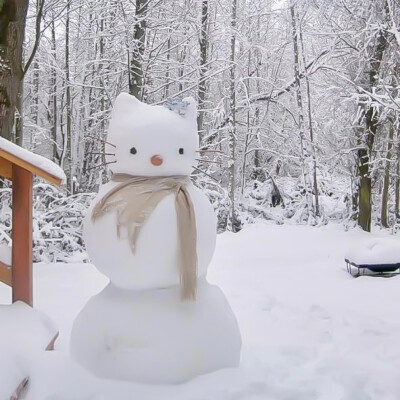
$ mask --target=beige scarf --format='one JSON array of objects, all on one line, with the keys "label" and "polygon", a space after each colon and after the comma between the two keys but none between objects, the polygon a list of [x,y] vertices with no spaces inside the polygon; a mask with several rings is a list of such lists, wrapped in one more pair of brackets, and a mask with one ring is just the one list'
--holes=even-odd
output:
[{"label": "beige scarf", "polygon": [[196,224],[194,210],[186,185],[190,183],[189,177],[185,176],[155,177],[142,177],[125,174],[113,174],[111,181],[121,182],[108,192],[94,207],[91,216],[93,222],[109,212],[116,211],[117,218],[116,225],[118,238],[123,227],[127,233],[132,252],[135,253],[137,240],[142,226],[161,200],[171,194],[175,194],[175,207],[177,216],[178,238],[180,245],[180,263],[179,268],[180,272],[181,298],[194,300],[196,296],[197,280],[197,252],[196,247],[197,241]]}]

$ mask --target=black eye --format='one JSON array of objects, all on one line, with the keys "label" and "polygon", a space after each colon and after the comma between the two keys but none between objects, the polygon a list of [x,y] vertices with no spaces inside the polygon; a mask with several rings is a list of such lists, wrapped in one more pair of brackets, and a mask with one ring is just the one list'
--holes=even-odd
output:
[{"label": "black eye", "polygon": [[182,154],[180,155],[184,154],[184,149],[183,148],[179,148],[179,154]]},{"label": "black eye", "polygon": [[133,146],[130,150],[131,155],[132,154],[136,154],[137,152],[136,148],[134,147]]}]

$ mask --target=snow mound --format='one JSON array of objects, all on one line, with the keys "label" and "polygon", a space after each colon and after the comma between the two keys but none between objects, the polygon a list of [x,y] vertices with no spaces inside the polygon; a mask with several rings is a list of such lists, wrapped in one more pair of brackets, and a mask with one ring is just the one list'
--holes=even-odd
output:
[{"label": "snow mound", "polygon": [[355,244],[353,243],[347,247],[345,254],[345,258],[354,263],[360,265],[385,264],[393,264],[400,263],[400,241],[387,238],[376,238]]},{"label": "snow mound", "polygon": [[6,244],[5,243],[1,243],[0,246],[0,262],[1,262],[9,266],[12,264],[12,248]]},{"label": "snow mound", "polygon": [[40,312],[34,309],[22,302],[17,302],[11,305],[0,305],[0,399],[8,399],[24,378],[28,376],[31,370],[32,359],[38,353],[43,351],[57,332],[50,319]]}]

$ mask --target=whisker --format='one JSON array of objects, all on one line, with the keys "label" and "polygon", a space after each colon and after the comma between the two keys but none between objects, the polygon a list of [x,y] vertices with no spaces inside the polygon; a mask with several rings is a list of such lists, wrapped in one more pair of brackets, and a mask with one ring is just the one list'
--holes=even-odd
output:
[{"label": "whisker", "polygon": [[115,156],[115,153],[111,153],[95,152],[89,152],[85,154],[98,155],[106,155]]},{"label": "whisker", "polygon": [[229,158],[229,156],[223,152],[218,150],[199,150],[195,152],[202,154],[203,152],[205,155],[209,155],[207,153],[215,154],[222,157]]},{"label": "whisker", "polygon": [[204,174],[219,184],[219,181],[215,178],[204,171],[194,166],[191,167],[198,171]]},{"label": "whisker", "polygon": [[90,135],[86,135],[87,138],[89,138],[99,141],[103,143],[105,143],[115,148],[117,147],[113,144],[103,139]]},{"label": "whisker", "polygon": [[195,151],[198,152],[207,152],[218,153],[225,154],[225,153],[219,150],[203,149],[205,150],[200,149],[200,150]]},{"label": "whisker", "polygon": [[222,165],[223,163],[219,161],[215,161],[204,159],[196,159],[196,161],[205,162],[217,164]]},{"label": "whisker", "polygon": [[110,161],[112,162],[103,163],[99,165],[88,168],[87,167],[87,171],[97,168],[99,168],[103,166],[105,166],[109,164],[115,163],[118,161]]}]

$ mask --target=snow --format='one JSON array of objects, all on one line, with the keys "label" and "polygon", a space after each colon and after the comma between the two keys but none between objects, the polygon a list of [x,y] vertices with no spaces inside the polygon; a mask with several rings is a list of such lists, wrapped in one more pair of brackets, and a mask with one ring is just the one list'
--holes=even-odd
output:
[{"label": "snow", "polygon": [[12,262],[12,247],[5,243],[1,243],[0,246],[0,262],[1,262],[9,266],[11,266]]},{"label": "snow", "polygon": [[353,244],[346,249],[345,258],[354,263],[359,265],[382,264],[396,264],[400,263],[400,242],[398,239],[382,238],[375,238],[371,239],[366,239],[359,243]]},{"label": "snow", "polygon": [[[98,379],[71,361],[68,355],[70,330],[73,320],[90,297],[103,289],[109,281],[90,264],[35,264],[35,307],[51,316],[60,332],[55,351],[38,354],[30,374],[30,384],[26,400],[74,399],[109,400],[119,398],[182,400],[293,400],[397,400],[400,390],[398,375],[400,364],[400,347],[396,345],[400,334],[398,305],[400,301],[400,276],[385,279],[373,277],[352,278],[346,271],[344,260],[346,248],[367,238],[391,238],[382,233],[367,235],[358,230],[344,231],[342,226],[332,224],[319,228],[259,223],[251,226],[247,225],[238,234],[224,233],[218,237],[216,252],[209,271],[209,280],[222,288],[238,320],[243,340],[242,360],[239,368],[227,369],[199,377],[182,385],[171,386],[138,384]],[[9,301],[9,287],[0,285],[0,302]]]},{"label": "snow", "polygon": [[32,361],[40,351],[45,349],[55,335],[57,331],[51,321],[46,316],[22,302],[17,302],[11,305],[0,305],[0,370],[0,399],[2,400],[10,397],[10,396],[25,377],[29,376],[30,369]]},{"label": "snow", "polygon": [[50,160],[42,156],[33,153],[5,139],[0,137],[0,149],[1,149],[29,163],[46,172],[56,178],[61,180],[64,184],[66,181],[66,177],[64,171],[56,164]]}]

